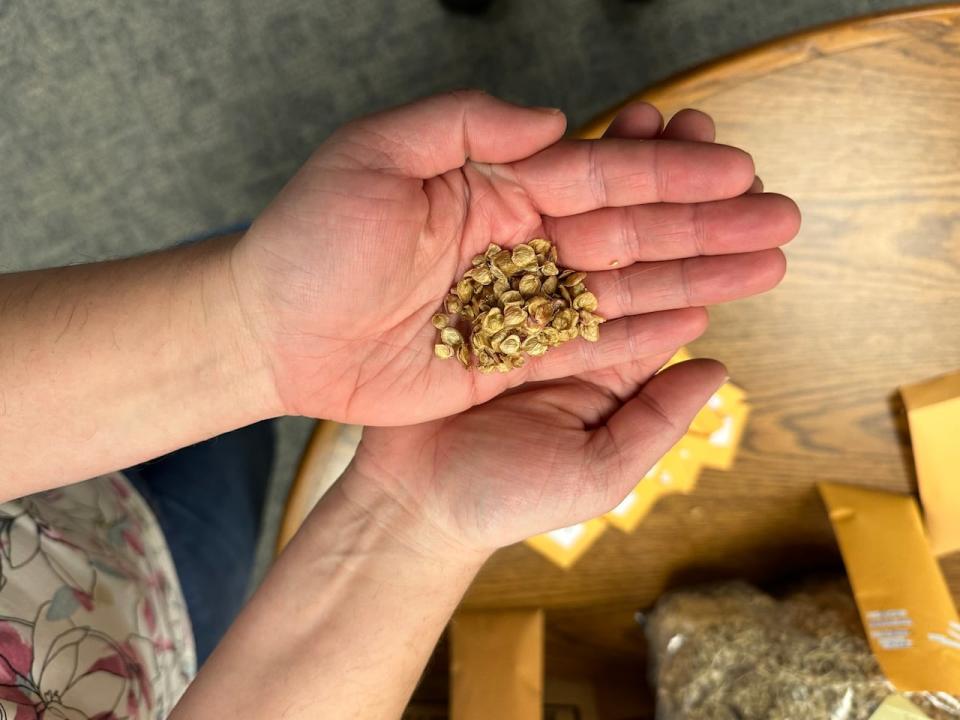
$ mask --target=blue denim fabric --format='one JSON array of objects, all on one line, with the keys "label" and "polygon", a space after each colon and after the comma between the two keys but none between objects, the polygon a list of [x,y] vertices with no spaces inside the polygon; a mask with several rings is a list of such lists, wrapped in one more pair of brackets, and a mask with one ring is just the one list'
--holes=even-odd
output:
[{"label": "blue denim fabric", "polygon": [[186,600],[196,642],[198,666],[206,660],[242,607],[250,580],[274,451],[274,429],[271,421],[264,421],[174,452],[124,472],[154,512],[166,538]]}]

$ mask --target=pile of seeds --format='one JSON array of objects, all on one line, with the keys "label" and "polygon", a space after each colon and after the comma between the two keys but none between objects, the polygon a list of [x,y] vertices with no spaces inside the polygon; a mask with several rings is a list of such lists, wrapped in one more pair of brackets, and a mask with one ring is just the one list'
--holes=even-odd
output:
[{"label": "pile of seeds", "polygon": [[595,314],[597,299],[584,285],[585,273],[557,267],[557,249],[544,238],[537,238],[508,250],[492,243],[484,253],[473,258],[471,267],[453,287],[444,302],[444,312],[433,316],[432,322],[439,332],[439,342],[435,346],[435,354],[442,359],[455,357],[467,368],[471,367],[471,353],[481,373],[506,372],[524,365],[527,358],[542,355],[549,349],[580,336],[591,342],[598,341],[601,317]]}]

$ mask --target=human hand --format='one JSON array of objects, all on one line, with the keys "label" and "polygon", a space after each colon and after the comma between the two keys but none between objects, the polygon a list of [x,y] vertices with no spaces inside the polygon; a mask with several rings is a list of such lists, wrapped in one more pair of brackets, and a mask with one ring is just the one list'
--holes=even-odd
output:
[{"label": "human hand", "polygon": [[[341,479],[339,490],[355,505],[386,517],[401,518],[390,526],[397,541],[426,554],[469,557],[476,553],[486,553],[536,534],[601,515],[615,507],[653,465],[685,432],[693,417],[725,379],[724,366],[706,359],[677,364],[651,378],[665,358],[655,357],[629,362],[580,377],[526,384],[480,406],[451,417],[402,428],[367,427],[350,471]],[[385,498],[401,511],[385,512]]]},{"label": "human hand", "polygon": [[[793,202],[776,195],[741,196],[754,182],[753,162],[745,153],[729,147],[682,140],[668,128],[663,139],[639,139],[651,113],[627,109],[603,141],[560,141],[566,123],[560,112],[516,107],[480,93],[462,92],[434,97],[348,124],[324,143],[233,250],[232,267],[245,318],[271,361],[281,412],[325,417],[347,422],[384,425],[417,422],[456,413],[526,381],[554,379],[657,356],[694,339],[706,327],[702,306],[770,289],[783,275],[783,257],[775,247],[789,240],[799,227]],[[454,280],[491,241],[507,247],[543,235],[558,245],[562,265],[589,272],[587,284],[600,300],[599,314],[608,318],[598,343],[570,342],[506,375],[482,375],[433,358],[434,331],[429,321]]]}]

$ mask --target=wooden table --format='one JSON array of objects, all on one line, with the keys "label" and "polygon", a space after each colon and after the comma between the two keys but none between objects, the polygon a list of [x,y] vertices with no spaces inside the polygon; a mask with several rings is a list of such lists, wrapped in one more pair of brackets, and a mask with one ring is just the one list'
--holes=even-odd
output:
[{"label": "wooden table", "polygon": [[[620,689],[605,718],[646,717],[641,660],[644,642],[633,616],[671,586],[705,578],[744,577],[763,582],[839,564],[833,536],[813,485],[830,480],[906,492],[916,489],[905,423],[896,403],[896,387],[960,367],[960,5],[848,22],[780,40],[678,77],[640,94],[669,114],[691,105],[710,113],[717,121],[719,140],[751,151],[767,189],[795,197],[805,214],[802,234],[787,250],[790,266],[785,283],[771,294],[713,309],[711,330],[691,348],[694,354],[722,359],[754,408],[736,466],[731,472],[704,472],[693,495],[666,497],[632,536],[608,531],[571,571],[559,570],[522,544],[502,550],[486,566],[463,601],[468,608],[546,607],[549,635],[548,672],[598,675]],[[960,556],[943,560],[953,590],[960,590]],[[590,125],[586,134],[600,133],[610,116]]]}]

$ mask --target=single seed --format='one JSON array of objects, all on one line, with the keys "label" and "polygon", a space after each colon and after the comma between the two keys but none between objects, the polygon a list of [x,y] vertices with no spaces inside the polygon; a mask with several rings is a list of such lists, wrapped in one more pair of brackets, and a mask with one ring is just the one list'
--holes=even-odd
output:
[{"label": "single seed", "polygon": [[448,346],[455,347],[461,345],[463,342],[463,337],[457,329],[450,327],[446,327],[440,331],[441,341]]},{"label": "single seed", "polygon": [[524,299],[520,292],[515,290],[511,290],[503,293],[499,298],[500,302],[505,308],[512,305],[523,305]]},{"label": "single seed", "polygon": [[463,279],[458,282],[456,288],[456,293],[462,303],[467,303],[473,298],[473,283],[468,279]]},{"label": "single seed", "polygon": [[526,311],[521,307],[517,305],[511,305],[503,312],[503,319],[504,325],[512,327],[522,325],[527,317]]},{"label": "single seed", "polygon": [[528,298],[534,296],[540,291],[541,283],[538,277],[532,274],[525,274],[520,280],[518,284],[518,290],[524,298]]},{"label": "single seed", "polygon": [[585,291],[575,296],[573,303],[573,308],[591,311],[596,310],[598,305],[596,297],[590,291]]},{"label": "single seed", "polygon": [[508,355],[512,355],[520,351],[521,339],[516,335],[510,335],[500,342],[499,351]]},{"label": "single seed", "polygon": [[482,321],[482,329],[485,334],[491,335],[497,332],[503,328],[505,319],[500,307],[494,307],[487,312]]}]

